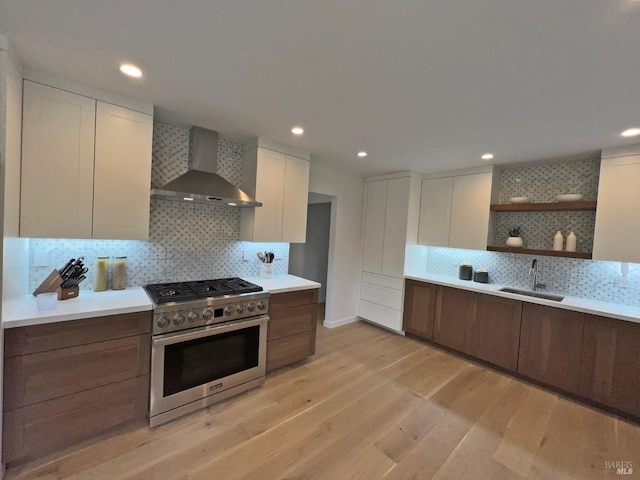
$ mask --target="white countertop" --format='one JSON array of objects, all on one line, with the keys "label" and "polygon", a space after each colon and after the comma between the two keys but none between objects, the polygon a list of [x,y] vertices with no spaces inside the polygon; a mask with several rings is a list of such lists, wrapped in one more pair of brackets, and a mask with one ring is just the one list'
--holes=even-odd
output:
[{"label": "white countertop", "polygon": [[57,302],[56,310],[38,312],[36,304],[36,298],[32,295],[24,295],[14,300],[4,301],[3,306],[3,328],[10,328],[43,324],[94,317],[151,310],[152,303],[142,287],[133,287],[122,290],[109,290],[102,292],[97,292],[81,290],[79,297]]},{"label": "white countertop", "polygon": [[[640,307],[600,301],[577,297],[565,296],[562,301],[555,301],[498,291],[505,285],[479,283],[472,281],[465,281],[449,276],[430,274],[415,276],[406,276],[405,278],[458,288],[471,291],[490,294],[502,297],[543,305],[613,318],[632,322],[640,323]],[[539,293],[554,293],[543,291]]]},{"label": "white countertop", "polygon": [[320,283],[292,275],[288,274],[286,275],[275,275],[271,278],[253,277],[243,277],[243,279],[261,286],[266,290],[273,294],[295,291],[311,289],[322,287]]}]

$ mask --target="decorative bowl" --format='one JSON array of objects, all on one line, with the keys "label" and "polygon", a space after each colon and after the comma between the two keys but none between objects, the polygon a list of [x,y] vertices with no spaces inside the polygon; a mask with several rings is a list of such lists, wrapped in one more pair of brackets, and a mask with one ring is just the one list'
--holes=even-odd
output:
[{"label": "decorative bowl", "polygon": [[560,195],[556,195],[556,200],[559,202],[572,202],[581,200],[584,196],[581,194],[564,194]]},{"label": "decorative bowl", "polygon": [[511,197],[509,201],[511,202],[509,203],[526,203],[530,202],[530,198],[525,196],[520,196],[522,197]]}]

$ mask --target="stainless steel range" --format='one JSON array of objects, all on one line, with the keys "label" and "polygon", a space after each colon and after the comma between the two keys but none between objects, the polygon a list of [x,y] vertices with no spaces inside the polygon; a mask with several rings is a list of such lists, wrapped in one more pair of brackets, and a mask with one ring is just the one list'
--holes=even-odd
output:
[{"label": "stainless steel range", "polygon": [[144,287],[154,304],[151,369],[150,426],[156,426],[174,419],[180,416],[260,385],[264,382],[266,359],[266,343],[269,300],[269,294],[259,286],[238,278],[221,279],[176,283],[152,284]]}]

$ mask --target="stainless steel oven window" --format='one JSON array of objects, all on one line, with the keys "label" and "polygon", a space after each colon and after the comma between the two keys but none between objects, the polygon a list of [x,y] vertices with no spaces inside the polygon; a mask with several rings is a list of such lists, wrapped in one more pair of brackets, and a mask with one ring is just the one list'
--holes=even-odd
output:
[{"label": "stainless steel oven window", "polygon": [[260,326],[255,326],[174,344],[166,346],[164,355],[163,396],[167,396],[257,367],[259,363],[259,342]]}]

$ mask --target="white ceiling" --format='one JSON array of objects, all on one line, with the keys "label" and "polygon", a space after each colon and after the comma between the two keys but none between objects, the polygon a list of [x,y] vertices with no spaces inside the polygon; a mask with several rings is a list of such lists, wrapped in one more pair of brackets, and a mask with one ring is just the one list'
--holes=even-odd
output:
[{"label": "white ceiling", "polygon": [[[640,141],[620,139],[619,132],[630,126],[640,126],[640,0],[395,0],[46,0],[1,0],[0,5],[0,32],[8,36],[24,65],[155,104],[160,119],[212,128],[231,138],[258,136],[311,151],[313,161],[366,175],[404,169],[428,172],[481,165],[480,154],[494,151],[497,163],[576,157],[603,147]],[[139,64],[145,73],[141,82],[125,78],[116,69],[122,60]],[[296,123],[307,130],[302,138],[293,138],[289,130]],[[364,160],[355,156],[360,148],[370,152]]]}]

